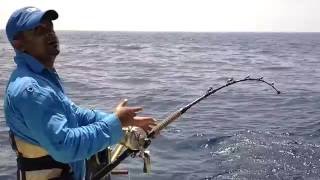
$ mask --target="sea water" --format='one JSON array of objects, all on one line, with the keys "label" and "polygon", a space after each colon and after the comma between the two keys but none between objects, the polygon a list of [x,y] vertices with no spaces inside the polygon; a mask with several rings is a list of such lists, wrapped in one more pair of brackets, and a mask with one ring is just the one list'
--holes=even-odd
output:
[{"label": "sea water", "polygon": [[[225,88],[193,107],[179,119],[162,132],[160,136],[152,141],[149,149],[151,153],[152,171],[149,175],[142,173],[143,162],[140,158],[128,158],[121,166],[129,171],[129,175],[125,178],[162,180],[167,179],[199,179],[211,179],[224,180],[231,179],[244,180],[249,179],[258,180],[278,180],[320,179],[320,33],[181,33],[151,32],[92,32],[58,31],[61,52],[56,61],[55,66],[63,82],[68,96],[79,106],[112,112],[117,103],[127,97],[130,106],[141,106],[145,109],[140,115],[154,117],[159,120],[163,119],[172,112],[187,104],[207,91],[209,87],[216,88],[225,84],[229,78],[240,79],[249,75],[253,77],[264,77],[265,81],[273,82],[283,94],[277,95],[269,86],[255,82],[244,82]],[[1,31],[0,44],[0,163],[0,179],[15,179],[16,166],[14,153],[9,144],[3,111],[3,97],[8,78],[15,65],[13,60],[14,52],[7,40],[5,34]]]}]

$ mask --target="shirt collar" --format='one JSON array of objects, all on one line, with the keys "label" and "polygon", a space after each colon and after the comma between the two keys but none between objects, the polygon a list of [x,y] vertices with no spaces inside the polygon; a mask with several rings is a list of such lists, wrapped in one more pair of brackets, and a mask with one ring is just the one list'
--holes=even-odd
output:
[{"label": "shirt collar", "polygon": [[42,64],[36,59],[30,55],[27,54],[22,52],[16,52],[16,56],[14,58],[15,63],[18,65],[27,65],[33,71],[36,73],[38,73],[42,72],[45,68],[46,67]]}]

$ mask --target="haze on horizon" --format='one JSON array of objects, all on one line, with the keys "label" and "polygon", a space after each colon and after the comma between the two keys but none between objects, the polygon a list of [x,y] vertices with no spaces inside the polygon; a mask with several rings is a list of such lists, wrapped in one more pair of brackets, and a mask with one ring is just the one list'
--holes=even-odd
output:
[{"label": "haze on horizon", "polygon": [[14,10],[26,6],[35,6],[43,10],[50,9],[55,9],[59,14],[59,19],[54,22],[56,30],[86,30],[109,31],[173,31],[208,32],[320,32],[320,0],[108,0],[104,1],[94,0],[87,1],[63,0],[56,0],[54,1],[44,0],[36,2],[33,0],[1,0],[0,13],[0,29],[4,29],[8,18]]}]

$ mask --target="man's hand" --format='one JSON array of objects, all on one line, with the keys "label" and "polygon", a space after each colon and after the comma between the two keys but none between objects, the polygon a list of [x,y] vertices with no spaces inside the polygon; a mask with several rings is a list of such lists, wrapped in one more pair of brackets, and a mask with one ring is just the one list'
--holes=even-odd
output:
[{"label": "man's hand", "polygon": [[133,126],[136,126],[141,128],[146,132],[152,131],[151,130],[152,128],[157,125],[156,120],[150,117],[141,117],[138,116],[134,117],[134,122]]},{"label": "man's hand", "polygon": [[125,99],[125,100],[118,104],[118,105],[116,108],[115,113],[121,122],[121,123],[123,127],[132,126],[136,126],[142,128],[145,132],[149,132],[153,127],[157,125],[155,119],[150,117],[140,117],[135,115],[143,110],[142,107],[127,107],[127,99]]},{"label": "man's hand", "polygon": [[134,123],[134,117],[135,117],[137,113],[142,111],[142,107],[127,107],[127,99],[125,99],[125,100],[118,104],[118,105],[115,110],[115,113],[121,122],[122,126],[124,127],[128,126],[132,126]]}]

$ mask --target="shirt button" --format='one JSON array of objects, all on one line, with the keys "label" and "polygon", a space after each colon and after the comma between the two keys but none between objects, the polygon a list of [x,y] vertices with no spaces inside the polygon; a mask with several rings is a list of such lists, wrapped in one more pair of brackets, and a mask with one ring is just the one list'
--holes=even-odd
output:
[{"label": "shirt button", "polygon": [[28,87],[27,90],[29,92],[33,92],[35,90],[31,87]]}]

